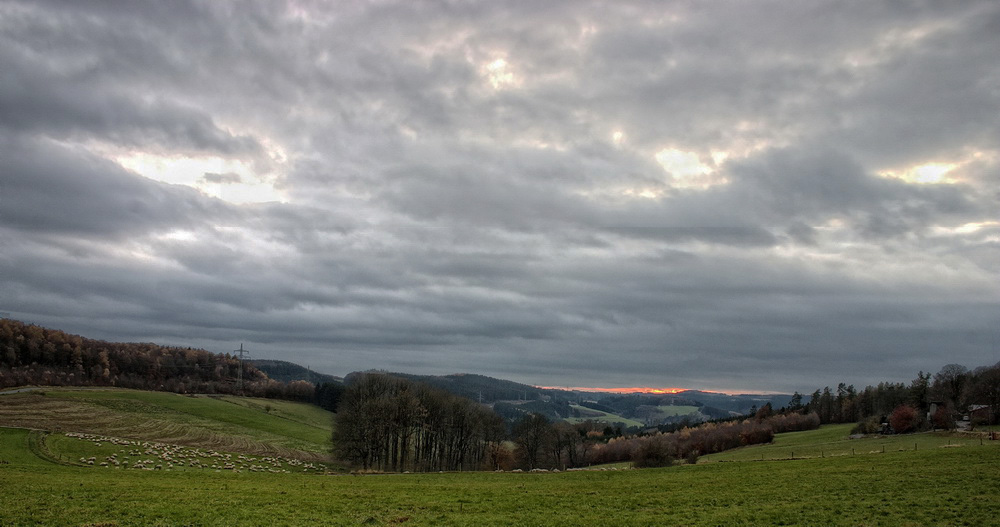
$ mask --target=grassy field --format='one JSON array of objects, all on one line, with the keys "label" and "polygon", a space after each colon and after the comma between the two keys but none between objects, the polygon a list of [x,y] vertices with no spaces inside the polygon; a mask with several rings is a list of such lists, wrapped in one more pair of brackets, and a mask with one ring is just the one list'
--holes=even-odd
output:
[{"label": "grassy field", "polygon": [[682,416],[697,412],[699,412],[700,408],[695,406],[670,405],[656,407],[666,416]]},{"label": "grassy field", "polygon": [[529,474],[465,473],[360,476],[300,474],[125,470],[59,465],[34,455],[31,445],[40,433],[0,428],[0,525],[397,525],[579,525],[584,524],[671,525],[990,525],[1000,513],[1000,445],[969,446],[784,461],[716,463],[663,469]]},{"label": "grassy field", "polygon": [[980,446],[984,441],[979,434],[945,433],[946,432],[903,435],[866,437],[861,439],[849,439],[851,424],[827,425],[818,430],[778,434],[771,444],[755,445],[701,457],[698,463],[705,463],[729,461],[750,461],[832,457],[843,456],[859,456],[892,452],[949,448],[956,448],[962,446]]},{"label": "grassy field", "polygon": [[646,426],[642,422],[635,420],[626,418],[619,415],[605,412],[581,406],[571,405],[571,407],[580,411],[589,417],[571,418],[564,419],[569,423],[574,424],[584,422],[589,420],[597,422],[602,422],[610,424],[621,423],[627,427],[641,427]]},{"label": "grassy field", "polygon": [[330,451],[332,414],[312,405],[282,401],[228,397],[184,396],[170,393],[115,389],[49,389],[41,391],[0,396],[0,425],[68,432],[78,432],[254,454],[270,454],[307,459],[321,459]]},{"label": "grassy field", "polygon": [[[328,429],[321,435],[313,430],[329,426],[329,414],[309,405],[257,399],[192,397],[122,390],[64,390],[0,396],[0,426],[25,426],[29,421],[55,433],[0,427],[0,525],[325,525],[578,525],[583,524],[670,525],[990,525],[1000,514],[1000,442],[933,434],[848,440],[848,426],[828,426],[815,431],[777,435],[775,443],[703,457],[699,464],[660,469],[587,471],[552,473],[445,473],[354,476],[328,473],[325,463],[276,455],[280,449],[309,454],[286,445],[306,445],[316,453],[327,447]],[[154,436],[158,425],[166,436],[210,444],[179,446]]]},{"label": "grassy field", "polygon": [[[572,424],[584,422],[588,420],[607,423],[609,424],[622,423],[627,427],[637,427],[641,428],[647,425],[641,421],[626,418],[619,415],[605,412],[582,406],[571,405],[571,407],[578,410],[589,417],[567,418],[566,421]],[[697,412],[699,408],[695,406],[668,405],[656,407],[662,412],[662,417],[670,417],[687,415],[693,412]]]}]

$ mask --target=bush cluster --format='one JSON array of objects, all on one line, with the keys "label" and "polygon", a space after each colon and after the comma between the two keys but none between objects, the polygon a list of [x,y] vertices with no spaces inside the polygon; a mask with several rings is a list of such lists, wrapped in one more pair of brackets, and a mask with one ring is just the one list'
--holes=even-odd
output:
[{"label": "bush cluster", "polygon": [[765,418],[721,423],[710,423],[676,432],[614,439],[596,449],[593,455],[593,462],[598,464],[631,461],[638,467],[668,466],[678,460],[695,463],[700,455],[705,455],[743,446],[771,442],[776,433],[814,429],[819,427],[820,421],[818,415],[790,413]]}]

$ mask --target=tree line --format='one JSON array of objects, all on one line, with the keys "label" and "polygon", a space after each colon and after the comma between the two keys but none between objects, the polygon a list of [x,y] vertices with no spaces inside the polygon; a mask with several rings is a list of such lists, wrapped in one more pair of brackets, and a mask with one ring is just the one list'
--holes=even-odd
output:
[{"label": "tree line", "polygon": [[342,459],[366,470],[391,471],[413,470],[418,471],[463,470],[488,468],[506,436],[502,419],[490,409],[471,400],[425,384],[381,373],[361,373],[348,376],[348,387],[341,398],[334,421],[333,441],[336,454]]},{"label": "tree line", "polygon": [[[858,391],[853,385],[839,384],[834,391],[829,387],[814,391],[808,402],[803,402],[803,395],[795,392],[788,409],[816,413],[823,423],[858,423],[857,432],[873,433],[884,423],[890,423],[896,415],[894,429],[909,431],[932,427],[941,428],[953,428],[955,420],[969,414],[972,424],[997,424],[1000,420],[1000,363],[992,366],[983,366],[971,370],[959,364],[949,364],[933,375],[922,371],[909,383],[883,382]],[[970,407],[981,409],[970,414]],[[935,412],[928,417],[933,404]]]},{"label": "tree line", "polygon": [[[280,382],[270,379],[250,363],[230,354],[212,353],[202,349],[162,346],[150,343],[120,343],[91,339],[10,319],[1,319],[0,324],[0,388],[29,385],[66,386],[108,386],[180,393],[234,394],[312,402],[333,410],[342,388],[334,385],[315,385],[307,381]],[[236,384],[242,367],[243,388]]]},{"label": "tree line", "polygon": [[820,425],[819,417],[814,413],[803,414],[794,412],[774,414],[769,406],[765,406],[752,417],[705,423],[695,427],[685,428],[675,432],[612,439],[604,446],[595,451],[594,463],[605,463],[631,461],[637,467],[650,467],[667,466],[679,461],[694,463],[701,456],[750,445],[768,443],[779,433],[817,429]]}]

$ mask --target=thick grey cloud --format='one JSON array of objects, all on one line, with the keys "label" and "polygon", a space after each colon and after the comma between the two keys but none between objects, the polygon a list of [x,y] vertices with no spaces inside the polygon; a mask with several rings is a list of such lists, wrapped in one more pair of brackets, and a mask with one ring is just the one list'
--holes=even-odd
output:
[{"label": "thick grey cloud", "polygon": [[228,351],[243,341],[259,355],[298,361],[332,374],[376,367],[430,373],[469,371],[547,385],[667,385],[726,390],[811,390],[823,384],[904,381],[953,361],[975,366],[1000,361],[996,323],[1000,310],[1000,128],[1000,8],[988,1],[935,4],[876,2],[603,3],[432,3],[2,2],[0,8],[0,309],[26,320],[104,339],[145,340]]}]

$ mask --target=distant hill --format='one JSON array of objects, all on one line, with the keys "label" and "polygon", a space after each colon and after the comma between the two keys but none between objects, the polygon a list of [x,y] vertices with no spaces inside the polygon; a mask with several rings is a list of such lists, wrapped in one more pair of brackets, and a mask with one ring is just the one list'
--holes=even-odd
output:
[{"label": "distant hill", "polygon": [[[691,420],[697,421],[724,418],[751,413],[769,403],[776,409],[787,405],[791,399],[790,395],[780,394],[758,395],[733,395],[693,390],[687,390],[674,394],[649,394],[645,393],[625,394],[590,393],[593,397],[592,401],[584,404],[591,407],[597,407],[604,411],[611,410],[614,414],[652,424],[665,424]],[[693,412],[674,411],[674,408],[687,410],[694,409]]]},{"label": "distant hill", "polygon": [[385,372],[397,377],[418,381],[485,404],[490,404],[500,401],[532,401],[544,399],[546,397],[574,397],[571,392],[560,390],[550,390],[506,380],[498,379],[482,375],[462,373],[440,376]]},{"label": "distant hill", "polygon": [[[688,390],[675,394],[624,394],[543,388],[482,375],[463,373],[439,376],[384,372],[394,376],[425,383],[491,406],[509,421],[514,421],[529,413],[538,413],[554,420],[586,417],[571,406],[580,404],[600,408],[624,422],[635,421],[653,424],[699,421],[749,414],[768,403],[775,408],[786,406],[791,399],[791,395],[781,394],[757,395],[733,395],[693,390]],[[684,412],[673,411],[672,408],[684,408]],[[353,373],[346,377],[350,382]]]},{"label": "distant hill", "polygon": [[750,394],[739,394],[735,395],[695,390],[686,390],[676,394],[681,397],[700,402],[707,406],[741,414],[745,414],[754,409],[758,409],[769,403],[776,409],[787,406],[793,397],[788,394],[764,394],[760,395]]},{"label": "distant hill", "polygon": [[287,383],[300,380],[310,382],[315,384],[328,383],[343,383],[343,378],[316,372],[310,369],[288,361],[264,359],[256,359],[248,361],[255,367],[266,374],[270,379]]}]

